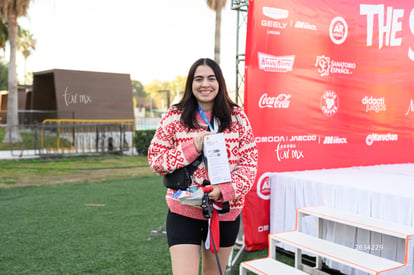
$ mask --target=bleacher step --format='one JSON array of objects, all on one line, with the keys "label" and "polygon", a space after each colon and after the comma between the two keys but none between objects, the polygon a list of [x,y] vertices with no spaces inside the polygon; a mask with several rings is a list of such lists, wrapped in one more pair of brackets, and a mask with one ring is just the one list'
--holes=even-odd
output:
[{"label": "bleacher step", "polygon": [[283,232],[270,234],[270,239],[278,241],[309,252],[334,261],[340,263],[353,267],[359,270],[367,272],[371,274],[376,274],[401,267],[404,265],[402,263],[393,261],[383,258],[351,248],[344,246],[325,240],[321,239],[296,231],[291,231],[289,232]]},{"label": "bleacher step", "polygon": [[339,209],[322,206],[313,206],[311,207],[304,207],[298,209],[298,213],[303,214],[309,215],[332,221],[334,222],[356,227],[396,237],[406,239],[407,236],[414,236],[414,227],[407,226],[398,224],[383,220],[347,212]]},{"label": "bleacher step", "polygon": [[282,274],[285,275],[307,275],[307,273],[276,260],[269,257],[268,258],[264,258],[247,261],[240,263],[240,275],[246,275],[248,270],[252,272],[257,274],[278,275]]}]

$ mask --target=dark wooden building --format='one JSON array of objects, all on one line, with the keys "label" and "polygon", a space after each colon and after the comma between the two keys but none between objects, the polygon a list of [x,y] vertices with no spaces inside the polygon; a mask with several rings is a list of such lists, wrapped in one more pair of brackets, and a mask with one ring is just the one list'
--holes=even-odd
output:
[{"label": "dark wooden building", "polygon": [[30,96],[30,104],[26,104],[26,109],[48,111],[56,111],[55,116],[49,118],[90,119],[108,120],[111,119],[134,119],[131,82],[130,75],[126,74],[86,71],[54,69],[35,73],[34,72],[32,92]]}]

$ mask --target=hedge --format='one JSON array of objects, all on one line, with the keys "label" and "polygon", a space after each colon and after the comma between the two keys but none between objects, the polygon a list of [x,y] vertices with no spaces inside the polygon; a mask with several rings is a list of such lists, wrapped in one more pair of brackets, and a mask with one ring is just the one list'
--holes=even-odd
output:
[{"label": "hedge", "polygon": [[155,130],[139,130],[141,131],[136,131],[135,140],[135,145],[137,154],[140,155],[147,156],[148,152],[148,148],[155,132]]}]

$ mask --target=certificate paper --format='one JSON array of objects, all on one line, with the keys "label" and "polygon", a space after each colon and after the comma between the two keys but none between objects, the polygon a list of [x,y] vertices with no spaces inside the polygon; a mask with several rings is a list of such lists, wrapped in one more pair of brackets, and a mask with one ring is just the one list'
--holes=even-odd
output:
[{"label": "certificate paper", "polygon": [[204,137],[203,149],[203,153],[207,163],[207,168],[209,179],[211,184],[215,184],[227,182],[231,181],[230,169],[225,142],[224,135],[223,133],[214,134],[208,135]]}]

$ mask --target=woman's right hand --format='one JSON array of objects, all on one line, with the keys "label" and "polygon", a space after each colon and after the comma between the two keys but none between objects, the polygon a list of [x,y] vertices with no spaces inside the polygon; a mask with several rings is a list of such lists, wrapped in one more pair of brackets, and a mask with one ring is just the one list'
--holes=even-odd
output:
[{"label": "woman's right hand", "polygon": [[195,135],[197,136],[194,136],[193,141],[195,148],[198,153],[202,153],[203,148],[203,144],[204,136],[211,134],[211,132],[205,131],[207,132],[202,132]]}]

